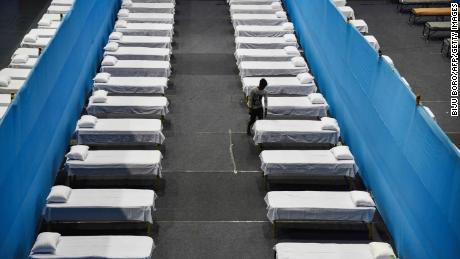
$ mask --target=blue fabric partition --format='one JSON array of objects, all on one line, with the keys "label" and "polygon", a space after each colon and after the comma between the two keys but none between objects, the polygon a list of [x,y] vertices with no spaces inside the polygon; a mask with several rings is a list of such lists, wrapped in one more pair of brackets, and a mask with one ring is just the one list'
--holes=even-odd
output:
[{"label": "blue fabric partition", "polygon": [[415,105],[415,96],[402,82],[397,72],[379,56],[358,31],[347,23],[331,2],[327,0],[284,0],[285,5],[295,25],[298,36],[320,88],[331,106],[331,112],[339,121],[345,142],[349,145],[359,165],[361,177],[374,196],[378,207],[394,240],[398,254],[402,258],[430,259],[437,258],[460,258],[460,159],[459,152],[439,127],[421,107]]},{"label": "blue fabric partition", "polygon": [[102,49],[114,24],[116,12],[120,5],[119,0],[77,0],[72,11],[66,16],[58,32],[42,55],[37,65],[0,123],[0,191],[0,259],[27,258],[35,237],[37,226],[45,200],[61,163],[86,97],[91,89],[92,78],[95,74],[102,56]]}]

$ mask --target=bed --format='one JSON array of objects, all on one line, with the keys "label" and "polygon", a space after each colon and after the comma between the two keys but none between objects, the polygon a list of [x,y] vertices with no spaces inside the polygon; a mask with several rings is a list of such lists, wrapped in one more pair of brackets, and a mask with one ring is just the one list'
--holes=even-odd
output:
[{"label": "bed", "polygon": [[428,39],[430,39],[432,35],[436,33],[437,32],[446,32],[451,31],[451,23],[448,21],[430,21],[425,23],[422,33],[422,35]]},{"label": "bed", "polygon": [[239,14],[237,13],[246,14],[274,14],[279,11],[283,11],[283,9],[281,5],[270,5],[272,4],[261,5],[233,4],[231,5],[230,6],[230,13],[233,14]]},{"label": "bed", "polygon": [[279,11],[279,12],[267,14],[254,14],[240,13],[236,13],[231,15],[232,21],[234,26],[243,25],[263,25],[267,26],[268,25],[272,26],[281,25],[284,23],[288,22],[286,13],[283,11]]},{"label": "bed", "polygon": [[338,7],[344,6],[348,3],[347,2],[346,0],[333,0],[333,2],[337,8]]},{"label": "bed", "polygon": [[294,37],[288,40],[284,37],[235,37],[236,48],[257,49],[281,49],[287,46],[293,46],[297,48],[298,46],[297,40],[293,34],[290,34]]},{"label": "bed", "polygon": [[32,58],[37,58],[40,54],[40,52],[38,48],[19,48],[17,49],[16,49],[12,56],[13,58],[16,55],[26,55]]},{"label": "bed", "polygon": [[280,2],[280,0],[228,0],[228,3],[231,5],[237,4],[240,5],[248,4],[249,5],[269,5],[273,3],[274,2]]},{"label": "bed", "polygon": [[235,27],[235,36],[244,37],[281,37],[285,35],[286,34],[293,34],[294,32],[293,26],[284,27],[284,25],[271,26],[251,25],[239,25]]},{"label": "bed", "polygon": [[31,34],[35,34],[36,35],[40,38],[53,38],[57,31],[57,29],[51,29],[47,28],[45,29],[31,29],[29,33]]},{"label": "bed", "polygon": [[123,21],[118,21],[115,25],[115,31],[123,33],[123,35],[140,36],[153,36],[172,37],[174,33],[173,24],[157,23],[134,23]]},{"label": "bed", "polygon": [[253,129],[254,133],[253,139],[256,145],[263,144],[292,144],[315,145],[336,145],[340,136],[340,131],[338,124],[333,127],[325,127],[324,121],[306,120],[259,120],[254,123]]},{"label": "bed", "polygon": [[367,34],[369,32],[367,23],[365,21],[360,19],[355,19],[357,20],[350,20],[349,23],[356,28],[359,32],[363,34]]},{"label": "bed", "polygon": [[72,6],[70,5],[50,5],[48,8],[47,13],[52,14],[57,14],[64,15],[69,12],[72,8]]},{"label": "bed", "polygon": [[8,108],[9,107],[4,106],[0,106],[0,119],[2,119],[6,113]]},{"label": "bed", "polygon": [[310,75],[305,81],[301,81],[298,77],[294,76],[290,77],[246,77],[242,78],[243,91],[247,97],[251,90],[259,85],[260,79],[265,78],[268,84],[265,90],[271,95],[298,95],[305,96],[318,91],[313,77]]},{"label": "bed", "polygon": [[241,61],[238,66],[240,73],[240,77],[257,76],[279,76],[296,75],[301,73],[305,73],[309,71],[308,67],[304,61],[303,65],[297,65],[292,61]]},{"label": "bed", "polygon": [[337,8],[341,13],[345,19],[346,20],[351,20],[355,19],[355,16],[354,11],[351,7],[347,6],[339,6],[341,7],[337,7]]},{"label": "bed", "polygon": [[83,160],[73,159],[67,158],[65,165],[66,171],[69,177],[77,177],[104,179],[114,179],[138,177],[161,177],[161,165],[162,155],[160,151],[156,150],[89,150],[85,159]]},{"label": "bed", "polygon": [[237,49],[235,52],[235,56],[238,65],[242,61],[288,61],[295,57],[300,56],[300,52],[294,47],[292,46],[287,49]]},{"label": "bed", "polygon": [[67,6],[72,6],[74,4],[75,0],[52,0],[51,3],[51,5],[55,5],[60,6],[60,5]]},{"label": "bed", "polygon": [[378,52],[380,50],[380,46],[376,38],[374,37],[376,36],[369,35],[365,35],[364,37],[373,48]]},{"label": "bed", "polygon": [[1,70],[0,69],[0,74],[10,76],[8,77],[12,80],[26,80],[28,77],[31,71],[31,69],[27,69],[9,68],[5,68]]},{"label": "bed", "polygon": [[[57,234],[58,241],[54,241],[55,245],[53,253],[43,253],[41,250],[36,253],[32,249],[29,259],[55,259],[59,258],[72,259],[88,259],[92,258],[105,259],[151,259],[151,255],[155,247],[153,239],[147,236],[110,235],[90,236],[60,236],[59,234],[51,232],[43,232],[38,236],[36,245],[50,240],[50,237],[44,235]],[[40,238],[44,238],[46,241],[40,241]]]},{"label": "bed", "polygon": [[0,106],[9,106],[11,103],[11,95],[9,94],[0,94]]},{"label": "bed", "polygon": [[[42,214],[43,218],[46,222],[52,222],[54,223],[63,222],[138,222],[153,223],[152,215],[155,210],[155,203],[156,195],[153,190],[139,189],[74,189],[64,186],[53,186]],[[62,187],[69,189],[69,193],[62,199],[57,202],[52,202],[48,199],[55,193],[56,189]]]},{"label": "bed", "polygon": [[21,47],[26,48],[37,48],[42,49],[46,47],[49,43],[51,40],[51,38],[37,38],[37,40],[35,41],[27,41],[24,39],[21,43]]},{"label": "bed", "polygon": [[129,22],[136,23],[159,23],[174,24],[174,14],[170,13],[133,13],[128,11],[130,10],[126,9],[121,9],[118,13],[118,20],[125,20]]},{"label": "bed", "polygon": [[[368,244],[362,243],[345,243],[341,244],[335,243],[279,243],[274,246],[274,249],[276,253],[276,259],[336,259],[340,258],[365,259],[386,258],[391,259],[397,259],[390,245],[386,243],[378,242],[372,242]],[[383,251],[381,247],[386,247]]]},{"label": "bed", "polygon": [[324,99],[320,93],[316,93],[308,96],[284,97],[268,97],[268,103],[267,112],[271,117],[275,116],[286,116],[319,117],[323,117],[327,116],[328,105],[325,99]]},{"label": "bed", "polygon": [[173,3],[138,3],[140,2],[133,3],[129,3],[129,1],[123,1],[122,8],[127,9],[131,12],[134,13],[169,13],[173,14],[175,11],[175,4]]},{"label": "bed", "polygon": [[90,128],[85,128],[78,125],[76,131],[78,144],[93,146],[127,146],[150,145],[158,145],[162,144],[165,138],[162,132],[162,125],[161,120],[157,119],[98,119],[94,127]]},{"label": "bed", "polygon": [[[27,58],[27,60],[18,61],[18,62],[15,61],[15,57],[13,57],[13,59],[9,65],[10,68],[15,68],[30,69],[34,67],[37,62],[38,58]],[[18,56],[17,54],[16,58]],[[24,61],[26,62],[23,62]]]},{"label": "bed", "polygon": [[93,90],[104,90],[108,91],[111,95],[119,95],[128,94],[143,95],[164,94],[165,90],[168,86],[168,78],[164,77],[114,77],[110,76],[109,80],[102,82],[95,82],[93,86]]},{"label": "bed", "polygon": [[96,102],[91,96],[88,105],[86,109],[89,114],[101,118],[152,118],[159,117],[163,118],[168,112],[168,101],[166,97],[160,96],[107,96],[105,102]]},{"label": "bed", "polygon": [[23,85],[25,81],[26,80],[18,80],[10,79],[9,83],[6,87],[2,86],[0,86],[0,94],[15,94],[20,90]]},{"label": "bed", "polygon": [[115,57],[119,60],[152,60],[169,61],[170,59],[171,50],[168,48],[159,48],[137,47],[127,47],[119,46],[118,43],[110,43],[107,45],[116,46],[115,48],[107,48],[106,46],[106,51],[104,52],[104,56],[110,55]]},{"label": "bed", "polygon": [[284,221],[304,221],[308,222],[315,221],[340,222],[356,222],[371,223],[373,219],[375,211],[375,205],[369,193],[361,191],[350,191],[346,192],[340,191],[269,191],[265,197],[265,201],[267,206],[267,218],[273,223]]},{"label": "bed", "polygon": [[[145,60],[116,60],[115,63],[110,63],[111,65],[104,65],[109,63],[102,62],[101,71],[109,73],[113,76],[118,77],[169,77],[171,72],[170,64],[169,61]],[[105,56],[104,60],[108,57],[112,56]]]},{"label": "bed", "polygon": [[141,47],[162,48],[167,48],[171,49],[172,37],[150,36],[129,36],[117,34],[112,33],[109,38],[109,42],[117,42],[120,46],[131,47]]},{"label": "bed", "polygon": [[334,148],[330,150],[263,150],[260,155],[261,165],[264,175],[273,176],[341,176],[354,178],[358,171],[358,168],[350,152],[348,157],[343,157],[333,152]]}]

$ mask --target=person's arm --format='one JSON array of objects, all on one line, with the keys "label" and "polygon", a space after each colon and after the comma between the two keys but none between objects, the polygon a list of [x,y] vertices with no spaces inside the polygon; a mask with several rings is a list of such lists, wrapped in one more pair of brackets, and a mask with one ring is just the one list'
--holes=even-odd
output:
[{"label": "person's arm", "polygon": [[248,100],[247,104],[249,109],[251,109],[253,106],[253,102],[252,104],[253,100],[253,93],[255,92],[251,91],[250,91],[248,96]]},{"label": "person's arm", "polygon": [[268,95],[266,91],[264,94],[264,117],[267,117],[268,103]]}]

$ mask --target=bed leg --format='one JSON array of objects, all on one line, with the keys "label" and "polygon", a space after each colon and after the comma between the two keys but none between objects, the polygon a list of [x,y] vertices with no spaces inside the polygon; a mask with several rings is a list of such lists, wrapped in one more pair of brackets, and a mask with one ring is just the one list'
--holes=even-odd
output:
[{"label": "bed leg", "polygon": [[264,176],[264,181],[265,191],[268,192],[270,191],[270,184],[268,178],[268,176],[264,175],[263,178]]},{"label": "bed leg", "polygon": [[153,224],[151,223],[147,223],[147,234],[150,238],[151,237],[153,236]]},{"label": "bed leg", "polygon": [[367,224],[368,230],[368,239],[372,241],[373,240],[374,224],[375,223],[371,222]]},{"label": "bed leg", "polygon": [[154,182],[154,190],[158,190],[157,191],[160,189],[160,177],[161,176],[157,175]]},{"label": "bed leg", "polygon": [[277,230],[276,221],[274,221],[272,225],[272,234],[274,239],[278,238],[277,237]]},{"label": "bed leg", "polygon": [[351,177],[347,177],[347,176],[345,177],[348,184],[348,187],[351,192],[353,190],[355,186],[354,185],[354,179]]}]

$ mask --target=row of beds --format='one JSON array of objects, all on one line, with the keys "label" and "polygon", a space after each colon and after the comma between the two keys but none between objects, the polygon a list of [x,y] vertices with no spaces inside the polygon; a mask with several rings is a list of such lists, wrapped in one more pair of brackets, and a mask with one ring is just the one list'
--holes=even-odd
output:
[{"label": "row of beds", "polygon": [[[261,165],[267,188],[280,182],[289,184],[302,183],[316,178],[329,179],[346,179],[351,189],[358,169],[350,149],[341,143],[339,125],[335,119],[328,117],[328,104],[322,95],[317,92],[317,86],[299,47],[293,24],[289,21],[282,4],[279,0],[229,0],[231,19],[234,27],[236,48],[235,55],[245,97],[256,87],[262,77],[268,81],[267,119],[256,121],[252,129],[254,142],[261,150],[260,157]],[[300,223],[319,224],[367,224],[371,236],[376,208],[370,193],[364,191],[352,190],[347,192],[339,191],[268,191],[265,197],[267,208],[267,218],[272,224],[275,238],[278,229],[283,226]],[[275,258],[305,259],[310,258],[348,258],[361,259],[396,258],[391,245],[381,242],[351,243],[345,244],[321,243],[282,242],[274,246]],[[345,1],[333,1],[344,17],[344,22],[348,22],[365,35],[368,31],[365,21],[355,19],[353,9],[347,6]],[[374,36],[366,35],[366,39],[379,52],[379,46]],[[390,57],[384,57],[386,61],[392,63]],[[281,149],[289,146],[294,147],[287,150]]]},{"label": "row of beds", "polygon": [[[88,100],[85,111],[77,123],[74,142],[66,156],[63,172],[66,176],[66,185],[56,185],[51,188],[42,215],[44,228],[48,230],[39,234],[31,251],[29,259],[66,258],[106,258],[147,259],[151,258],[155,246],[152,238],[153,216],[157,196],[153,190],[161,177],[161,166],[162,154],[160,150],[165,138],[162,132],[163,123],[168,113],[168,101],[164,94],[168,86],[168,80],[171,73],[170,59],[172,52],[175,0],[124,0],[117,16],[117,21],[105,47],[99,73],[94,77],[92,93]],[[58,230],[68,230],[74,228],[78,231],[107,230],[121,231],[133,235],[93,235],[75,236],[61,235]],[[50,7],[70,11],[75,0],[53,0]],[[115,188],[92,188],[110,185],[115,181],[127,187],[141,183],[148,188],[135,189]],[[83,185],[91,188],[75,188]],[[37,41],[44,41],[41,36]]]}]

